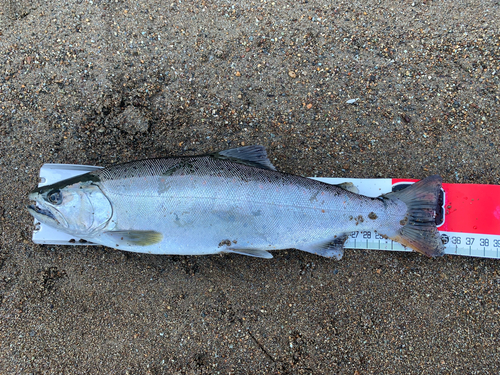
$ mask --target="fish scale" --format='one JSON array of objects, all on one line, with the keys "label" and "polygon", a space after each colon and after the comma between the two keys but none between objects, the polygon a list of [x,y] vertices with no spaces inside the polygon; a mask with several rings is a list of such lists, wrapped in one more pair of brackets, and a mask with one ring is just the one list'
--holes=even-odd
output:
[{"label": "fish scale", "polygon": [[[178,238],[182,238],[184,253],[190,253],[190,248],[200,252],[200,246],[194,244],[203,239],[209,252],[224,239],[233,237],[237,241],[243,239],[244,246],[266,246],[273,249],[296,247],[312,242],[318,242],[355,229],[363,230],[375,227],[367,217],[370,212],[378,211],[382,217],[382,201],[370,200],[371,207],[356,195],[337,187],[294,176],[286,180],[277,172],[242,165],[237,168],[228,169],[229,161],[206,158],[168,160],[166,168],[160,160],[133,162],[116,171],[103,170],[96,173],[101,179],[102,190],[114,203],[118,226],[109,229],[120,230],[163,228],[162,233],[169,233],[157,251],[164,251],[162,247],[171,248],[180,246]],[[387,217],[392,215],[394,223],[402,220],[403,216],[398,210],[388,211]],[[128,177],[129,170],[144,170],[141,177]],[[191,225],[181,225],[174,217],[183,217],[183,222],[191,222]],[[183,239],[195,225],[198,233],[189,233],[190,240]],[[367,223],[354,220],[358,216],[366,217]],[[144,223],[137,223],[135,217],[148,218]],[[162,184],[169,185],[168,191],[161,194]],[[214,230],[214,223],[222,221],[223,225]],[[314,200],[319,194],[322,202]],[[137,193],[131,193],[131,185]],[[175,168],[174,173],[169,173],[171,168]],[[128,217],[125,222],[121,217]],[[252,214],[261,211],[260,215]],[[286,220],[280,219],[287,216]]]}]

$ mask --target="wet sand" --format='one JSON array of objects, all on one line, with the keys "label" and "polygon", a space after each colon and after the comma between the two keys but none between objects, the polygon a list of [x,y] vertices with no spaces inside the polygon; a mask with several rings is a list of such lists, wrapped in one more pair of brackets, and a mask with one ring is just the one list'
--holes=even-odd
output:
[{"label": "wet sand", "polygon": [[445,182],[499,184],[500,107],[500,6],[498,1],[296,1],[84,1],[0,1],[0,254],[0,372],[6,374],[388,374],[392,373],[457,374],[496,373],[500,359],[500,261],[451,256],[431,260],[417,254],[348,250],[340,262],[293,250],[274,253],[274,260],[264,260],[235,255],[192,257],[130,254],[102,247],[42,246],[31,243],[33,220],[25,208],[43,162],[106,165],[150,157],[200,154],[243,145],[261,144],[267,147],[271,161],[281,171],[306,176],[422,178],[440,173]]}]

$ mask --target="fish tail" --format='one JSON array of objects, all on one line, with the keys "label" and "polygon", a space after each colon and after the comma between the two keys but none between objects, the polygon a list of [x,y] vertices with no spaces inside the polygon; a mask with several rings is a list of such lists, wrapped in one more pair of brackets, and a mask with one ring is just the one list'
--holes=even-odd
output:
[{"label": "fish tail", "polygon": [[443,255],[444,248],[439,231],[437,229],[435,219],[442,182],[442,178],[438,175],[434,175],[419,181],[404,189],[386,194],[384,197],[393,200],[398,199],[404,202],[407,207],[407,212],[405,217],[401,222],[402,227],[398,230],[396,235],[390,238],[427,256],[432,257]]}]

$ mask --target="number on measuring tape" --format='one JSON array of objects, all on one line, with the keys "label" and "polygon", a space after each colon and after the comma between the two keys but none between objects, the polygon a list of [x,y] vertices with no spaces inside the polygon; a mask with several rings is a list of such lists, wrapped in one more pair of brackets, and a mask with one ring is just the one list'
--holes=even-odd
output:
[{"label": "number on measuring tape", "polygon": [[486,247],[489,246],[489,240],[485,238],[481,238],[480,241],[480,246]]}]

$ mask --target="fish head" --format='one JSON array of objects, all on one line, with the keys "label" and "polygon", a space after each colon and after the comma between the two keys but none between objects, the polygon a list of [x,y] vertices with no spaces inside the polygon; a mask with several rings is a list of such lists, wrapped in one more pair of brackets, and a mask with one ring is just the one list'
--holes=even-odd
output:
[{"label": "fish head", "polygon": [[73,235],[90,236],[106,226],[112,216],[112,206],[109,200],[96,182],[96,178],[90,178],[89,174],[75,177],[50,185],[40,187],[36,189],[29,194],[29,199],[35,202],[34,204],[27,206],[28,211],[42,224],[46,224],[57,229]]}]

